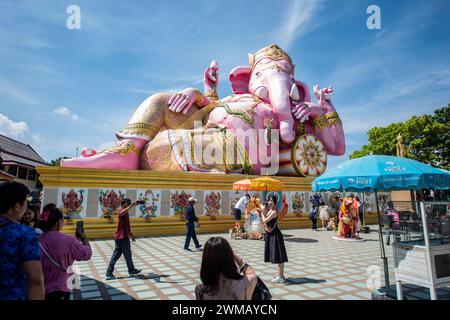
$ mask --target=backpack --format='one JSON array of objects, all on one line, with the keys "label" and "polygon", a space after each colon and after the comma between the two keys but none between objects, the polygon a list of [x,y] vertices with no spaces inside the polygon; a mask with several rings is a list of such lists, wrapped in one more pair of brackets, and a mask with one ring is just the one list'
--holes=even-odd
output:
[{"label": "backpack", "polygon": [[317,213],[318,215],[317,208],[313,208],[310,214],[310,216],[309,216],[311,220],[316,219],[317,219]]}]

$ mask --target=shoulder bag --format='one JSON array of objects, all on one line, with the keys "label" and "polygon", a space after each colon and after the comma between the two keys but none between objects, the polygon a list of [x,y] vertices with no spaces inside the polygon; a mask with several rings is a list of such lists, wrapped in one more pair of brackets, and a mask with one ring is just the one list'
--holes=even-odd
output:
[{"label": "shoulder bag", "polygon": [[61,270],[66,273],[68,271],[60,265],[56,260],[52,258],[45,248],[43,247],[41,243],[39,243],[41,249],[50,261]]},{"label": "shoulder bag", "polygon": [[252,295],[252,299],[250,300],[271,300],[272,298],[272,296],[268,288],[259,276],[257,278],[257,283]]}]

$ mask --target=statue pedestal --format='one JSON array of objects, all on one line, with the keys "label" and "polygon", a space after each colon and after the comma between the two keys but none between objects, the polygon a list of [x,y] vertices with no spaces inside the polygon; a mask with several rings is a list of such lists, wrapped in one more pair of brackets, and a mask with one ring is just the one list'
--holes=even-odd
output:
[{"label": "statue pedestal", "polygon": [[[146,206],[138,206],[130,210],[130,218],[133,232],[136,236],[185,234],[186,227],[183,215],[183,206],[190,195],[198,200],[195,206],[196,213],[200,220],[201,227],[198,233],[227,232],[234,226],[233,206],[245,192],[232,191],[232,184],[241,179],[258,177],[232,174],[206,174],[186,172],[156,172],[140,170],[118,170],[47,167],[36,167],[40,175],[40,180],[44,187],[43,205],[54,202],[59,208],[66,208],[70,202],[77,204],[65,211],[73,212],[74,208],[79,212],[72,215],[72,220],[83,219],[86,233],[89,238],[111,238],[116,228],[117,219],[116,215],[119,208],[115,209],[114,220],[103,217],[105,212],[114,212],[104,204],[120,203],[120,197],[126,197],[133,201],[142,198],[146,199]],[[310,228],[311,224],[307,214],[298,216],[292,208],[291,196],[297,192],[304,192],[305,206],[303,212],[309,212],[309,196],[311,179],[298,177],[275,177],[284,183],[285,188],[283,192],[288,200],[289,212],[280,224],[280,229]],[[75,234],[76,223],[64,226],[63,232]],[[370,223],[376,223],[376,215],[367,214],[366,220]],[[262,192],[250,192],[255,193],[262,198]],[[156,216],[148,218],[150,214]]]}]

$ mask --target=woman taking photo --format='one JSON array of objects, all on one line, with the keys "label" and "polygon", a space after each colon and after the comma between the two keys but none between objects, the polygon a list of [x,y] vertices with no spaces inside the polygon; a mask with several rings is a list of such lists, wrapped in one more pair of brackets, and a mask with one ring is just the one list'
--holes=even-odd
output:
[{"label": "woman taking photo", "polygon": [[257,283],[257,277],[253,269],[238,256],[234,254],[230,245],[223,237],[212,237],[206,243],[203,252],[200,274],[202,284],[195,287],[196,300],[250,300]]},{"label": "woman taking photo", "polygon": [[265,238],[265,253],[264,251],[265,262],[270,262],[274,264],[278,264],[277,269],[277,275],[270,281],[273,283],[285,283],[286,279],[284,276],[284,263],[288,261],[287,255],[282,234],[278,227],[278,223],[277,199],[275,196],[270,196],[268,203],[263,204],[262,219],[266,231]]},{"label": "woman taking photo", "polygon": [[71,274],[70,267],[76,261],[86,261],[90,259],[92,254],[91,248],[88,240],[83,233],[79,239],[72,236],[64,234],[60,232],[64,224],[63,213],[54,206],[46,206],[40,216],[38,226],[44,232],[40,238],[42,267],[45,281],[45,300],[70,300],[71,289],[68,285],[68,280]]}]

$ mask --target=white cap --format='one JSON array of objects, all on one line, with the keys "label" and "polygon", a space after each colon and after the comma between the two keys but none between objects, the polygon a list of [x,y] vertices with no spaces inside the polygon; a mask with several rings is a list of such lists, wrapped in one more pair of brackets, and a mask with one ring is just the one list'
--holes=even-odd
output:
[{"label": "white cap", "polygon": [[193,198],[195,197],[190,197],[188,200],[188,202],[197,202],[197,199]]}]

